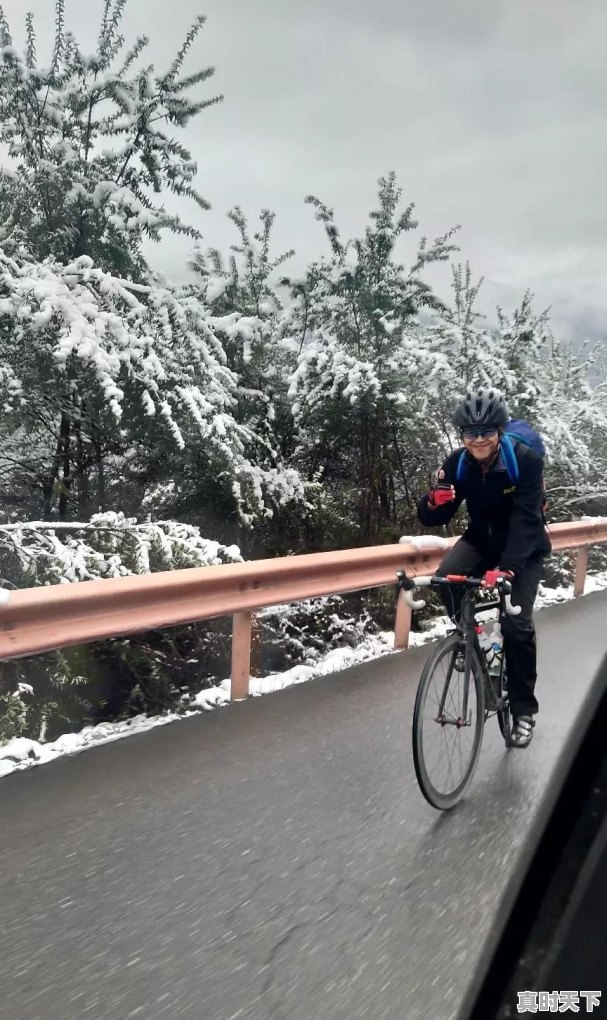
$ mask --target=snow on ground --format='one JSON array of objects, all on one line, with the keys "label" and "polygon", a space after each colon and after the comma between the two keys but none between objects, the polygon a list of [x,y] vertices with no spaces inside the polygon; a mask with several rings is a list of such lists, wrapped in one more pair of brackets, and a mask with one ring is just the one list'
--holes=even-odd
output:
[{"label": "snow on ground", "polygon": [[[81,732],[65,734],[53,742],[44,744],[27,738],[15,738],[0,748],[0,778],[13,772],[44,764],[61,757],[81,753],[89,748],[127,737],[196,714],[229,704],[230,700],[230,680],[226,679],[221,685],[200,691],[184,712],[152,717],[141,715],[129,720],[86,727]],[[250,692],[252,696],[261,696],[389,654],[393,654],[394,633],[389,631],[366,637],[357,647],[334,649],[318,660],[311,659],[284,672],[250,680]],[[447,616],[440,616],[424,631],[411,634],[410,647],[417,647],[443,637],[451,623]],[[536,605],[537,610],[573,599],[573,587],[546,588],[541,584]],[[585,595],[607,589],[607,572],[587,577]]]},{"label": "snow on ground", "polygon": [[[327,675],[393,652],[394,632],[387,631],[368,636],[355,648],[342,648],[334,649],[317,661],[306,664],[300,664],[282,673],[272,674],[262,678],[250,678],[250,693],[255,696],[271,693],[316,677]],[[229,691],[231,682],[227,679],[222,685]]]}]

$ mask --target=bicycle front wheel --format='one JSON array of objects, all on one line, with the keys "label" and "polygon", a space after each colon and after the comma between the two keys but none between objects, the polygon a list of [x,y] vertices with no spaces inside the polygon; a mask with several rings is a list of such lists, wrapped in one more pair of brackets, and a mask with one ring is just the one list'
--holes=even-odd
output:
[{"label": "bicycle front wheel", "polygon": [[428,659],[421,676],[416,697],[413,720],[413,754],[416,776],[423,795],[432,806],[440,810],[447,810],[455,806],[462,798],[471,781],[477,764],[482,742],[485,713],[485,703],[482,667],[475,652],[472,658],[472,666],[469,679],[467,713],[464,719],[465,674],[454,669],[457,652],[463,649],[461,639],[455,634],[442,640]]}]

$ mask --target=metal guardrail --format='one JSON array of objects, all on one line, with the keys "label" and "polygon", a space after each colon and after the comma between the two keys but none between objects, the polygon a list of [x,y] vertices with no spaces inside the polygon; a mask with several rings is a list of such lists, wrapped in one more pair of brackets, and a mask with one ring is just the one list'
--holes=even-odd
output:
[{"label": "metal guardrail", "polygon": [[[91,581],[6,592],[0,610],[0,660],[18,658],[60,648],[167,626],[173,626],[226,615],[233,616],[231,699],[238,700],[248,696],[253,616],[255,609],[326,595],[339,594],[394,584],[396,571],[403,568],[412,575],[433,573],[444,553],[456,540],[430,542],[426,537],[421,548],[413,540],[401,544],[279,558],[104,580]],[[607,542],[607,519],[553,525],[549,530],[554,550],[577,549],[575,595],[583,594],[590,545]],[[395,648],[407,648],[412,614],[402,598],[398,598],[395,622]]]}]

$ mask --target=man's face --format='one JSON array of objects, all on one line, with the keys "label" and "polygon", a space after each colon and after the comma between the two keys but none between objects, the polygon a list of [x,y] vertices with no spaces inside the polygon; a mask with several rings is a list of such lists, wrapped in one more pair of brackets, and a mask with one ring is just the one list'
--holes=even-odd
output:
[{"label": "man's face", "polygon": [[498,427],[480,426],[463,429],[461,434],[464,445],[466,449],[477,461],[482,462],[490,460],[495,456],[499,443],[499,432]]}]

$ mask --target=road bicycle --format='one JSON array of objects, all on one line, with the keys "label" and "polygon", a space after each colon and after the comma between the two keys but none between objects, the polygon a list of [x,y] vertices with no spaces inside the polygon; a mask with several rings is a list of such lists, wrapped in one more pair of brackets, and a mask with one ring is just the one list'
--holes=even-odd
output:
[{"label": "road bicycle", "polygon": [[511,582],[500,578],[496,587],[498,598],[487,602],[477,602],[477,593],[485,587],[483,579],[460,575],[407,577],[402,570],[397,574],[398,584],[407,603],[415,610],[425,607],[425,600],[415,600],[414,589],[428,586],[437,589],[445,585],[461,585],[464,589],[459,620],[450,633],[436,645],[425,664],[419,683],[414,707],[412,738],[415,772],[422,794],[431,805],[440,810],[450,810],[462,799],[473,778],[481,750],[485,722],[489,716],[496,715],[506,747],[510,746],[512,720],[509,708],[505,656],[499,653],[499,668],[489,668],[487,652],[478,641],[484,627],[477,621],[477,613],[498,609],[500,624],[505,614],[518,615],[522,609],[511,604]]}]

